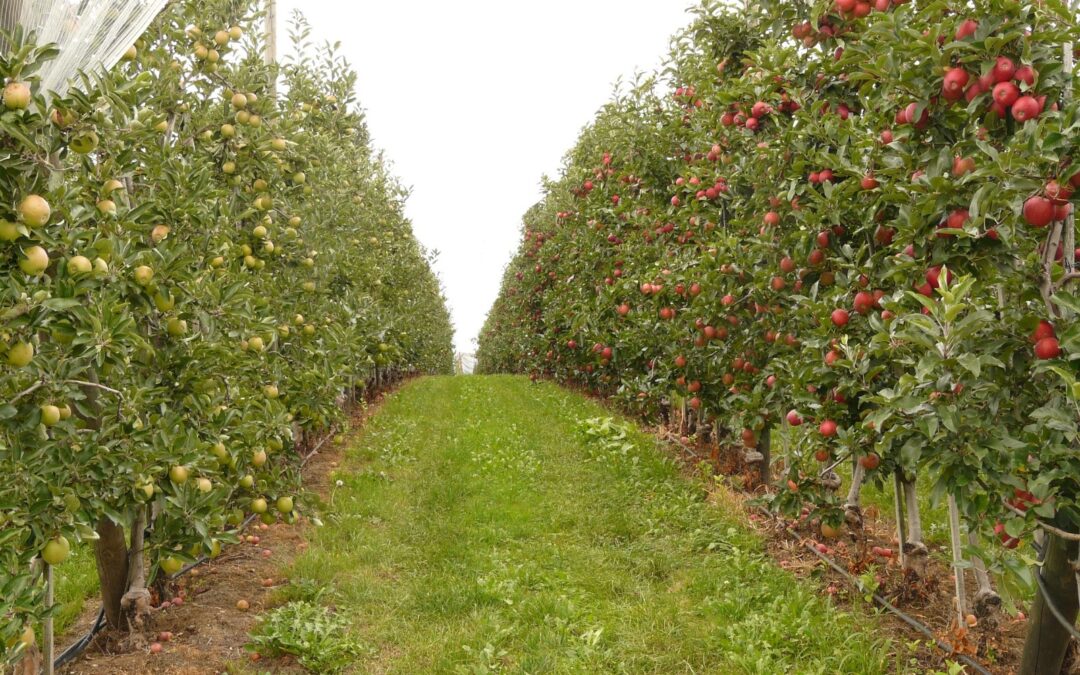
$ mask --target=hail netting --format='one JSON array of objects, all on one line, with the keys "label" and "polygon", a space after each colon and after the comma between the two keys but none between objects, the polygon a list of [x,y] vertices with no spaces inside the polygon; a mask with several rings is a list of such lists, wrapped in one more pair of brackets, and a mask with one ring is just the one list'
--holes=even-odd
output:
[{"label": "hail netting", "polygon": [[77,72],[111,68],[142,33],[169,0],[0,0],[0,26],[9,31],[20,25],[26,33],[35,32],[37,44],[55,43],[60,49],[59,57],[43,65],[39,72],[42,91],[53,91],[62,96],[66,93],[71,79]]}]

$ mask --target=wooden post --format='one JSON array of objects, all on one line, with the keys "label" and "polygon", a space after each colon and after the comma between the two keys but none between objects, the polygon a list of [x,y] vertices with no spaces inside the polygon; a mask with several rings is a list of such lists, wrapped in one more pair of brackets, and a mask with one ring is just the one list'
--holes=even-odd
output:
[{"label": "wooden post", "polygon": [[762,456],[760,468],[760,479],[763,486],[767,489],[771,483],[771,428],[769,424],[766,424],[763,429],[759,438],[758,449]]},{"label": "wooden post", "polygon": [[277,33],[276,0],[266,0],[265,15],[265,35],[264,60],[267,65],[274,65],[277,61],[277,47],[276,43]]},{"label": "wooden post", "polygon": [[1045,538],[1046,554],[1040,573],[1051,598],[1046,598],[1038,587],[1030,615],[1029,629],[1019,671],[1020,675],[1059,675],[1070,640],[1069,634],[1050,609],[1048,601],[1054,603],[1066,621],[1075,624],[1078,612],[1078,595],[1077,582],[1070,561],[1078,556],[1078,543],[1048,533]]},{"label": "wooden post", "polygon": [[53,675],[54,671],[55,647],[54,621],[51,611],[55,601],[55,579],[52,565],[44,563],[44,569],[46,588],[45,606],[49,614],[45,617],[43,628],[44,656],[43,671],[44,675]]},{"label": "wooden post", "polygon": [[948,503],[951,549],[955,583],[956,607],[958,618],[958,626],[965,626],[966,608],[966,596],[964,574],[964,570],[961,566],[963,560],[958,507],[954,496],[950,494],[948,498]]},{"label": "wooden post", "polygon": [[897,468],[894,473],[894,516],[896,524],[898,545],[898,556],[902,570],[905,568],[906,558],[905,548],[906,538],[905,526],[903,518],[902,500],[903,482],[901,476],[901,469]]},{"label": "wooden post", "polygon": [[266,0],[265,13],[265,32],[264,61],[270,70],[269,95],[276,98],[277,92],[277,17],[276,0]]},{"label": "wooden post", "polygon": [[[1076,244],[1075,237],[1075,214],[1071,209],[1065,223],[1064,230],[1065,264],[1066,272],[1073,272],[1076,266],[1075,251]],[[1072,74],[1074,67],[1073,49],[1074,50],[1073,42],[1069,41],[1063,44],[1063,72],[1066,76],[1063,98],[1066,103],[1070,102],[1073,97],[1073,81]],[[1077,10],[1077,0],[1070,0],[1068,3],[1071,15],[1075,17]]]}]

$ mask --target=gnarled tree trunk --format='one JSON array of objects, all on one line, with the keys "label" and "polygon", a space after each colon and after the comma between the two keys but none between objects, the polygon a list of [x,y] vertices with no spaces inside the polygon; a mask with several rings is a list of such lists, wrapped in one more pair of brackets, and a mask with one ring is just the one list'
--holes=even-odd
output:
[{"label": "gnarled tree trunk", "polygon": [[128,588],[129,557],[127,544],[123,528],[104,516],[99,522],[96,529],[99,537],[94,546],[96,560],[101,589],[101,596],[107,625],[114,629],[124,628],[123,620],[122,599]]}]

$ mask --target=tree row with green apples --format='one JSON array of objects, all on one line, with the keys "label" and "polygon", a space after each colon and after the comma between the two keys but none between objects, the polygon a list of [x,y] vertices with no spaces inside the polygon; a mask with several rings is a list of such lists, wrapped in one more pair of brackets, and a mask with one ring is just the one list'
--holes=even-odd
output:
[{"label": "tree row with green apples", "polygon": [[363,387],[378,371],[387,379],[414,372],[450,372],[452,329],[430,255],[418,243],[402,210],[406,194],[372,145],[355,99],[356,76],[332,48],[308,45],[308,28],[299,17],[292,24],[298,55],[276,67],[262,62],[258,3],[232,0],[193,0],[171,4],[117,66],[57,99],[38,88],[35,73],[56,51],[20,33],[0,63],[5,85],[0,123],[0,185],[6,198],[0,209],[0,257],[5,280],[0,294],[0,662],[16,659],[33,643],[33,629],[47,613],[35,559],[59,566],[79,540],[95,546],[108,624],[125,628],[145,618],[153,584],[166,595],[165,577],[201,555],[216,555],[246,513],[293,522],[307,509],[298,494],[299,444],[343,421],[342,397]]},{"label": "tree row with green apples", "polygon": [[[1063,3],[986,0],[972,3],[827,1],[812,3],[767,3],[739,12],[706,1],[690,26],[672,40],[671,55],[660,72],[618,91],[566,156],[563,174],[524,217],[523,239],[480,337],[478,370],[527,372],[586,385],[650,417],[683,403],[701,431],[714,425],[753,456],[773,428],[793,427],[774,507],[798,516],[808,505],[833,536],[844,524],[859,527],[858,491],[840,492],[829,469],[849,457],[861,480],[930,481],[937,496],[953,495],[970,529],[982,535],[981,560],[1019,570],[1020,559],[1002,554],[1045,524],[1070,532],[1080,531],[1076,355],[1080,350],[1073,268],[1072,194],[1080,185],[1077,107],[1072,100],[1064,44],[1077,40],[1077,20]],[[1050,537],[1051,546],[1076,547],[1066,538]]]}]

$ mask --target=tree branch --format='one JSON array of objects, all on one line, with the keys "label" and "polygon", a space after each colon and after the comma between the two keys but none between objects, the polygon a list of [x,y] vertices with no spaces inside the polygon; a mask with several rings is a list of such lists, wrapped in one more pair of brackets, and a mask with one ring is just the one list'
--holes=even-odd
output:
[{"label": "tree branch", "polygon": [[16,395],[7,403],[13,404],[20,399],[32,393],[44,385],[45,382],[43,378],[42,379]]},{"label": "tree branch", "polygon": [[70,384],[74,384],[82,386],[97,388],[106,391],[115,395],[122,399],[124,398],[122,392],[113,388],[97,383],[73,379],[69,379],[64,382]]},{"label": "tree branch", "polygon": [[[1063,539],[1070,541],[1080,541],[1080,534],[1072,533],[1056,527],[1036,518],[1036,524],[1045,530]],[[1018,515],[1026,517],[1026,512],[1003,500],[1007,509]]]}]

